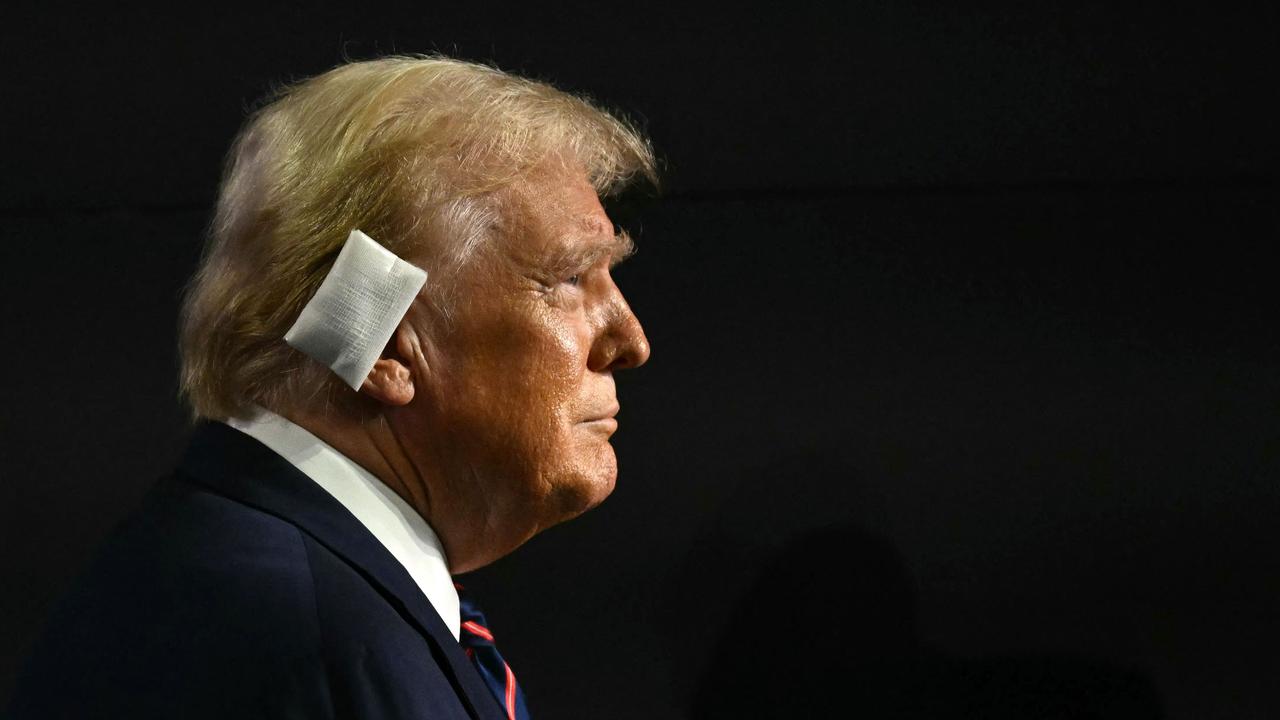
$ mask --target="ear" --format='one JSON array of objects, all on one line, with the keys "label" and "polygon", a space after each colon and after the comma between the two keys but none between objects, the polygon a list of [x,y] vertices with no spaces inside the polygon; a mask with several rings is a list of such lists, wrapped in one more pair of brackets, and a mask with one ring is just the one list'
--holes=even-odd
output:
[{"label": "ear", "polygon": [[412,357],[413,343],[411,337],[413,330],[407,321],[401,322],[390,339],[380,358],[376,361],[359,390],[386,405],[397,406],[407,405],[414,397],[415,387]]}]

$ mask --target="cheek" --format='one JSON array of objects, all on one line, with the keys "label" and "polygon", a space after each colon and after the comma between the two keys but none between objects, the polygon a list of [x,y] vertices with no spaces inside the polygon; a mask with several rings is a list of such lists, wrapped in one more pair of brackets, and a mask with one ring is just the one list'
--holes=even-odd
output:
[{"label": "cheek", "polygon": [[553,309],[526,308],[522,313],[509,313],[473,330],[456,343],[441,390],[449,399],[440,422],[454,422],[456,431],[468,433],[480,448],[500,455],[492,460],[501,462],[504,453],[511,464],[522,464],[529,470],[557,464],[556,455],[565,453],[572,438],[572,423],[577,420],[585,375],[589,333],[584,322],[561,316]]},{"label": "cheek", "polygon": [[527,343],[529,356],[535,359],[535,366],[531,373],[531,386],[553,394],[555,400],[568,405],[573,402],[572,410],[581,411],[576,405],[580,401],[589,372],[587,366],[593,335],[592,327],[581,307],[577,310],[543,306],[538,327],[529,337]]}]

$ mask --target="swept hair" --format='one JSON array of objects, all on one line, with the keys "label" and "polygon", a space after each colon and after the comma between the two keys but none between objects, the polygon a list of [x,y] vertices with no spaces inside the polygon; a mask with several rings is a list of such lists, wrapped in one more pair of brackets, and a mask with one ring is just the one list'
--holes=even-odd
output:
[{"label": "swept hair", "polygon": [[428,299],[447,323],[458,299],[452,280],[491,238],[501,213],[493,195],[554,154],[581,166],[601,198],[616,193],[638,175],[657,185],[653,153],[647,140],[627,122],[597,107],[588,99],[484,65],[438,56],[398,56],[344,64],[318,76],[279,87],[247,120],[231,145],[201,260],[183,295],[179,328],[180,394],[189,403],[193,419],[247,417],[251,402],[270,408],[326,409],[353,401],[354,393],[328,369],[287,345],[282,338],[325,278],[350,230],[359,227],[394,253],[429,270]]}]

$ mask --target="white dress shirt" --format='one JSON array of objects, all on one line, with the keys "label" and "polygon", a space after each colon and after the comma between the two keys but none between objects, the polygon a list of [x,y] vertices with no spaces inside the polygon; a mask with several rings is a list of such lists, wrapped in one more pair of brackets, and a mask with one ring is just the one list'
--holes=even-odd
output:
[{"label": "white dress shirt", "polygon": [[451,577],[441,542],[427,522],[401,497],[368,471],[300,426],[259,406],[258,415],[252,420],[229,419],[226,424],[258,440],[296,467],[334,497],[356,517],[409,573],[457,640],[460,632],[459,598]]}]

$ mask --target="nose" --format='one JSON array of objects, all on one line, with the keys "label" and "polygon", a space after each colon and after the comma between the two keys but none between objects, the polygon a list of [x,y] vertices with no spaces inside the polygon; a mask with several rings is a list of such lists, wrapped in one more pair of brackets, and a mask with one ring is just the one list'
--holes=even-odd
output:
[{"label": "nose", "polygon": [[616,293],[609,320],[592,348],[588,361],[590,369],[597,372],[610,371],[638,367],[646,362],[650,355],[650,346],[640,322],[620,293]]}]

